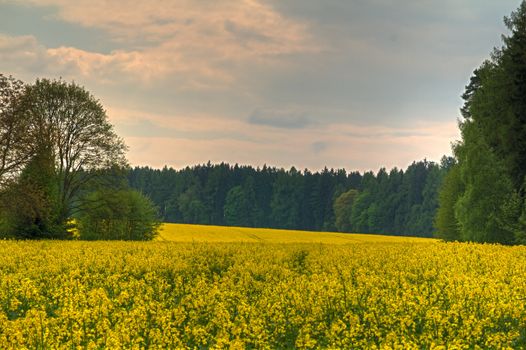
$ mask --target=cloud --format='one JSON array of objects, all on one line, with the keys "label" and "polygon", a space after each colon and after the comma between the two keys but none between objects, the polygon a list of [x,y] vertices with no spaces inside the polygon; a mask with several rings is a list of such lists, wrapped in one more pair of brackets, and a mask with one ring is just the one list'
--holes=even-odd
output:
[{"label": "cloud", "polygon": [[[455,119],[461,102],[459,96],[471,72],[488,54],[500,31],[491,23],[500,21],[502,4],[470,1],[460,4],[452,0],[443,5],[413,0],[401,1],[337,1],[327,4],[312,0],[283,2],[279,0],[226,0],[222,1],[162,0],[158,1],[136,0],[123,2],[100,0],[21,0],[14,2],[0,0],[0,7],[6,3],[46,17],[34,28],[52,21],[55,28],[75,28],[85,35],[74,34],[64,41],[60,30],[14,31],[6,24],[6,34],[0,34],[0,69],[28,81],[37,76],[56,77],[77,81],[102,99],[117,130],[131,146],[130,161],[135,164],[184,166],[210,160],[274,165],[287,167],[293,164],[300,168],[345,167],[349,169],[377,169],[380,165],[402,167],[424,157],[438,160],[458,134]],[[86,35],[96,42],[95,35],[104,37],[103,50],[83,40]],[[481,22],[478,10],[493,14]],[[20,18],[20,27],[29,20]]]},{"label": "cloud", "polygon": [[311,40],[306,24],[286,18],[268,5],[256,0],[248,0],[219,2],[176,0],[156,1],[138,0],[127,6],[120,2],[100,0],[81,0],[72,2],[68,0],[26,0],[20,2],[37,6],[50,6],[56,9],[56,18],[62,21],[105,31],[111,40],[126,48],[104,54],[91,52],[74,47],[61,46],[47,49],[47,54],[59,64],[75,67],[77,73],[87,77],[104,76],[111,72],[147,82],[171,78],[177,81],[180,88],[193,89],[220,88],[234,83],[236,74],[230,67],[237,64],[263,64],[289,54],[316,51],[317,47]]},{"label": "cloud", "polygon": [[252,124],[269,126],[277,128],[294,129],[302,129],[314,123],[304,112],[302,112],[287,110],[263,109],[257,109],[252,112],[248,118],[248,122]]},{"label": "cloud", "polygon": [[4,70],[18,71],[17,67],[32,71],[40,71],[44,65],[47,68],[52,66],[50,60],[47,56],[45,47],[39,45],[33,36],[27,36],[11,37],[0,33],[0,61]]},{"label": "cloud", "polygon": [[411,129],[407,130],[399,129],[387,129],[381,128],[378,130],[374,127],[369,130],[367,134],[354,131],[347,132],[346,135],[355,138],[381,138],[385,137],[400,138],[420,136],[424,137],[433,135],[428,131],[424,131],[416,129],[411,130]]},{"label": "cloud", "polygon": [[320,153],[324,151],[328,148],[329,144],[326,142],[315,142],[311,144],[311,148],[314,153]]},{"label": "cloud", "polygon": [[308,168],[314,170],[330,167],[364,171],[371,170],[377,171],[381,166],[405,168],[413,161],[426,158],[438,162],[442,155],[449,152],[451,141],[459,138],[457,124],[453,122],[417,123],[411,127],[395,127],[356,125],[345,123],[336,123],[308,128],[295,129],[270,127],[214,115],[164,115],[136,110],[124,110],[109,109],[108,114],[130,147],[129,158],[132,165],[148,165],[159,167],[166,165],[181,168],[192,164],[221,161],[259,166],[266,164],[288,168],[293,165],[299,169]]},{"label": "cloud", "polygon": [[107,112],[110,119],[115,125],[118,133],[123,135],[124,138],[144,139],[151,138],[162,138],[186,140],[208,141],[235,140],[256,143],[260,142],[259,137],[250,135],[244,122],[238,121],[215,115],[191,114],[163,114],[153,113],[149,111],[136,110],[132,110],[125,108],[108,108]]},{"label": "cloud", "polygon": [[86,79],[96,81],[100,84],[125,84],[134,83],[149,84],[172,75],[180,82],[179,88],[189,88],[197,89],[204,86],[212,87],[229,82],[231,78],[228,74],[212,67],[204,66],[197,62],[179,62],[178,57],[160,48],[144,52],[136,51],[116,50],[106,54],[91,52],[71,47],[47,48],[39,43],[34,36],[18,36],[14,37],[0,34],[0,58],[3,68],[14,72],[23,71],[29,71],[41,74],[59,76],[73,80]]},{"label": "cloud", "polygon": [[[245,139],[225,137],[221,138],[204,138],[200,139],[153,137],[124,137],[130,148],[129,161],[134,165],[148,165],[159,167],[166,165],[181,168],[191,164],[206,163],[207,161],[236,163],[260,166],[264,164],[287,168],[293,165],[299,169],[319,170],[326,166],[336,168],[364,171],[372,170],[376,171],[383,166],[389,169],[393,167],[405,168],[415,160],[425,159],[439,161],[444,152],[449,146],[451,140],[449,126],[438,124],[433,126],[442,131],[434,135],[399,138],[383,137],[378,139],[370,138],[353,138],[334,131],[341,125],[321,130],[308,129],[296,130],[276,129],[272,131],[264,127],[252,130]],[[312,142],[316,138],[321,141]]]}]

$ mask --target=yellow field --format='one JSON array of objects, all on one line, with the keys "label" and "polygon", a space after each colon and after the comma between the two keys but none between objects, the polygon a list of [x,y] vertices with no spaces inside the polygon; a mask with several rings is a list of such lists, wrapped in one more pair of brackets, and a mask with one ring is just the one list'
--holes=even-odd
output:
[{"label": "yellow field", "polygon": [[279,243],[313,243],[336,244],[363,243],[414,242],[427,242],[434,241],[426,238],[404,237],[364,234],[352,234],[329,232],[319,232],[288,230],[234,227],[179,224],[164,223],[160,228],[157,240],[165,241],[184,242],[221,242],[225,243],[236,242]]},{"label": "yellow field", "polygon": [[[361,235],[348,235],[350,244],[328,244],[319,242],[342,243],[343,238],[336,234],[284,232],[289,240],[279,236],[277,231],[239,229],[223,235],[215,228],[165,226],[164,239],[173,238],[180,242],[57,242],[52,241],[30,242],[0,241],[0,349],[315,349],[517,349],[526,347],[526,247],[467,244]],[[301,239],[317,243],[260,243],[200,243],[193,236],[202,241],[214,232],[223,239],[237,239],[250,232],[263,239],[282,242]],[[168,237],[166,228],[177,229]]]}]

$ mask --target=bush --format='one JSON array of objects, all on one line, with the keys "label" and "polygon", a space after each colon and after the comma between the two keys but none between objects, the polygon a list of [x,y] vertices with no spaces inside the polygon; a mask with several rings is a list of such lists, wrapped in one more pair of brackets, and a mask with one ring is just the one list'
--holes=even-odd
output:
[{"label": "bush", "polygon": [[76,219],[79,233],[79,238],[86,240],[151,240],[156,236],[158,227],[160,223],[157,216],[157,210],[149,198],[134,190],[110,190],[106,189],[93,192],[85,196],[80,203],[83,209]]}]

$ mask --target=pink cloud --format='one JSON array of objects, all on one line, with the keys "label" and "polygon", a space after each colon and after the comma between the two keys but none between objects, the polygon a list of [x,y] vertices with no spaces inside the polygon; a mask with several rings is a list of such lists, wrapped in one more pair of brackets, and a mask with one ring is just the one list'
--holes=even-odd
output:
[{"label": "pink cloud", "polygon": [[120,75],[133,79],[137,78],[146,82],[173,76],[177,77],[183,88],[191,89],[214,88],[234,84],[236,73],[225,67],[234,64],[258,64],[278,59],[279,55],[318,50],[309,35],[307,26],[303,23],[286,18],[268,5],[256,0],[249,0],[218,2],[177,0],[156,2],[139,0],[127,3],[101,0],[25,0],[26,4],[56,7],[58,19],[84,26],[104,30],[113,41],[124,43],[128,50],[117,50],[107,54],[95,53],[72,47],[49,48],[42,54],[57,64],[76,69],[74,73],[89,77],[95,76],[106,77]]}]

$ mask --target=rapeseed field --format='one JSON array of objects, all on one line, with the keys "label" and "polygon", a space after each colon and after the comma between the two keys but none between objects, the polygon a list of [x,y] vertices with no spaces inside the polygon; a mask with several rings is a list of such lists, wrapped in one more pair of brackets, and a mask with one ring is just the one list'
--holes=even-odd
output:
[{"label": "rapeseed field", "polygon": [[207,225],[194,225],[165,223],[160,227],[158,240],[164,241],[185,242],[219,242],[223,243],[238,242],[281,243],[319,243],[334,244],[394,242],[425,242],[429,243],[432,239],[415,237],[404,237],[380,235],[362,234],[351,234],[331,232],[323,232],[273,229],[219,226]]},{"label": "rapeseed field", "polygon": [[396,239],[381,241],[378,236],[361,237],[358,243],[330,244],[321,240],[311,243],[232,242],[228,243],[184,242],[64,242],[44,241],[30,242],[0,241],[0,349],[144,349],[308,349],[319,348],[342,349],[481,349],[522,348],[526,347],[526,248],[440,242],[433,240]]}]

